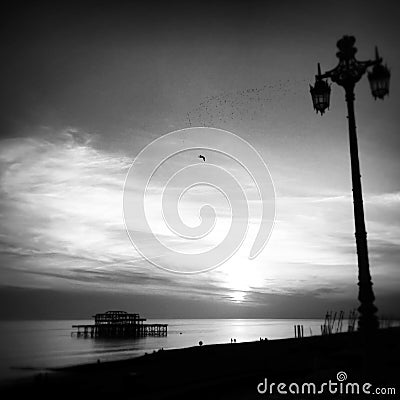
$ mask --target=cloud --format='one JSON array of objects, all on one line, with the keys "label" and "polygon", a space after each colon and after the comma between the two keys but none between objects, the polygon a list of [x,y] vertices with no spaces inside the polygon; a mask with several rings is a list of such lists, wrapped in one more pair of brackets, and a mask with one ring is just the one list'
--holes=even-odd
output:
[{"label": "cloud", "polygon": [[69,287],[100,289],[118,288],[123,291],[167,293],[171,296],[186,293],[190,290],[191,295],[227,297],[230,289],[218,285],[219,279],[202,276],[193,278],[168,274],[152,266],[135,251],[126,234],[122,216],[122,191],[127,170],[132,162],[128,157],[96,150],[93,136],[75,129],[67,129],[49,138],[34,137],[3,140],[0,155],[1,227],[0,240],[1,274],[3,284],[53,289]]},{"label": "cloud", "polygon": [[[1,226],[1,251],[28,258],[33,262],[31,268],[57,268],[57,258],[85,264],[96,262],[116,262],[121,256],[130,257],[130,261],[137,258],[127,240],[122,221],[122,191],[124,179],[130,160],[126,158],[103,153],[90,146],[90,135],[80,133],[76,130],[61,131],[52,142],[41,138],[23,138],[2,140],[0,156]],[[37,265],[36,258],[45,265]]]},{"label": "cloud", "polygon": [[[122,193],[125,177],[132,160],[122,154],[99,150],[96,135],[69,128],[47,137],[37,136],[2,140],[0,154],[0,260],[1,264],[0,273],[3,285],[51,290],[98,290],[147,295],[154,294],[183,299],[208,299],[252,307],[261,307],[269,302],[273,296],[282,296],[282,307],[290,303],[289,299],[299,295],[307,299],[324,299],[325,302],[356,297],[357,270],[351,197],[347,194],[334,191],[277,197],[277,221],[269,243],[262,255],[252,262],[246,258],[257,227],[251,223],[248,237],[239,251],[227,264],[207,274],[192,276],[173,275],[153,267],[136,252],[128,239],[122,219]],[[365,202],[370,232],[369,241],[371,266],[377,291],[393,290],[400,277],[396,269],[400,239],[400,230],[388,221],[396,221],[398,214],[399,193],[382,193],[367,196]],[[195,210],[199,195],[189,196],[188,210]],[[174,238],[167,235],[163,238],[167,243],[174,243]],[[155,196],[160,190],[156,187],[150,194]],[[158,203],[150,196],[148,205]]]}]

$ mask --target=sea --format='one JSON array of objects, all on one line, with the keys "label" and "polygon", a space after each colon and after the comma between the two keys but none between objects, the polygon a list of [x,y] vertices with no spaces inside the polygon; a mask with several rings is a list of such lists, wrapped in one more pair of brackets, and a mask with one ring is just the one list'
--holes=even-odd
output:
[{"label": "sea", "polygon": [[[88,338],[72,335],[72,324],[90,324],[94,321],[84,320],[51,320],[29,321],[0,321],[0,383],[17,378],[25,377],[54,368],[89,363],[125,359],[140,356],[161,349],[168,349],[198,346],[200,341],[205,345],[210,344],[229,343],[234,339],[236,343],[261,340],[259,338],[277,339],[294,337],[294,325],[303,325],[304,336],[321,335],[321,325],[325,321],[316,319],[310,320],[272,319],[164,319],[152,320],[148,319],[146,323],[159,323],[168,324],[168,335],[161,337],[151,337],[119,339]],[[347,321],[343,325],[343,331],[347,330]]]}]

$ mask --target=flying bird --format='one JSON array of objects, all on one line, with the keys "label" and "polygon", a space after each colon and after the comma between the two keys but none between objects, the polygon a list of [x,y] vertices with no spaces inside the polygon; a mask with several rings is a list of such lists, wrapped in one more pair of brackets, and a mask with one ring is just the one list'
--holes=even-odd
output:
[{"label": "flying bird", "polygon": [[199,155],[198,158],[201,158],[203,161],[204,163],[206,160],[205,156],[201,155]]}]

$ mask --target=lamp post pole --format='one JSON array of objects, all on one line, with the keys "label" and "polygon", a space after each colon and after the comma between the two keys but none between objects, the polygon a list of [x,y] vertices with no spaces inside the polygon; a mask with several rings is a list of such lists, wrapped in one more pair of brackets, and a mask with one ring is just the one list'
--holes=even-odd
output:
[{"label": "lamp post pole", "polygon": [[347,105],[349,134],[350,151],[352,182],[353,201],[355,224],[355,233],[358,263],[358,277],[359,293],[358,298],[361,304],[358,309],[360,313],[359,326],[359,330],[369,331],[377,329],[380,326],[376,315],[377,309],[374,304],[375,297],[373,291],[369,263],[367,240],[367,234],[365,224],[362,190],[360,169],[358,151],[358,143],[357,139],[354,106],[355,95],[354,94],[354,85],[349,84],[345,89],[345,96]]},{"label": "lamp post pole", "polygon": [[382,99],[389,93],[390,72],[387,67],[382,65],[382,61],[376,48],[375,60],[361,61],[356,60],[355,55],[357,50],[354,46],[355,38],[351,36],[345,36],[337,42],[339,63],[334,69],[322,74],[319,63],[314,87],[310,86],[314,109],[322,115],[329,106],[330,94],[330,86],[326,80],[330,79],[344,88],[348,114],[348,121],[351,167],[355,231],[358,265],[358,279],[359,293],[358,297],[360,304],[358,310],[360,314],[358,329],[365,332],[370,332],[375,330],[380,326],[376,315],[377,309],[374,304],[375,297],[373,291],[369,264],[367,240],[363,203],[359,160],[354,107],[355,96],[354,91],[356,83],[361,79],[369,67],[373,67],[373,71],[368,74],[373,96]]}]

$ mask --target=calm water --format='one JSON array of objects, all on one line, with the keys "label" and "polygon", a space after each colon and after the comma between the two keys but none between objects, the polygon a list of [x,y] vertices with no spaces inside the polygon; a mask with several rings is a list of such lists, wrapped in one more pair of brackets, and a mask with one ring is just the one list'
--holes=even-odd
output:
[{"label": "calm water", "polygon": [[92,323],[92,321],[63,320],[59,321],[24,321],[0,322],[0,380],[4,380],[34,373],[47,368],[72,365],[90,362],[122,359],[142,355],[153,350],[196,346],[200,340],[205,344],[222,343],[229,343],[231,338],[236,338],[236,342],[255,341],[262,337],[273,339],[294,337],[294,324],[304,324],[304,336],[320,334],[321,320],[303,320],[219,319],[202,320],[175,319],[173,320],[148,320],[147,323],[165,323],[169,324],[167,337],[150,337],[135,339],[94,339],[71,336],[71,325],[79,323]]}]

